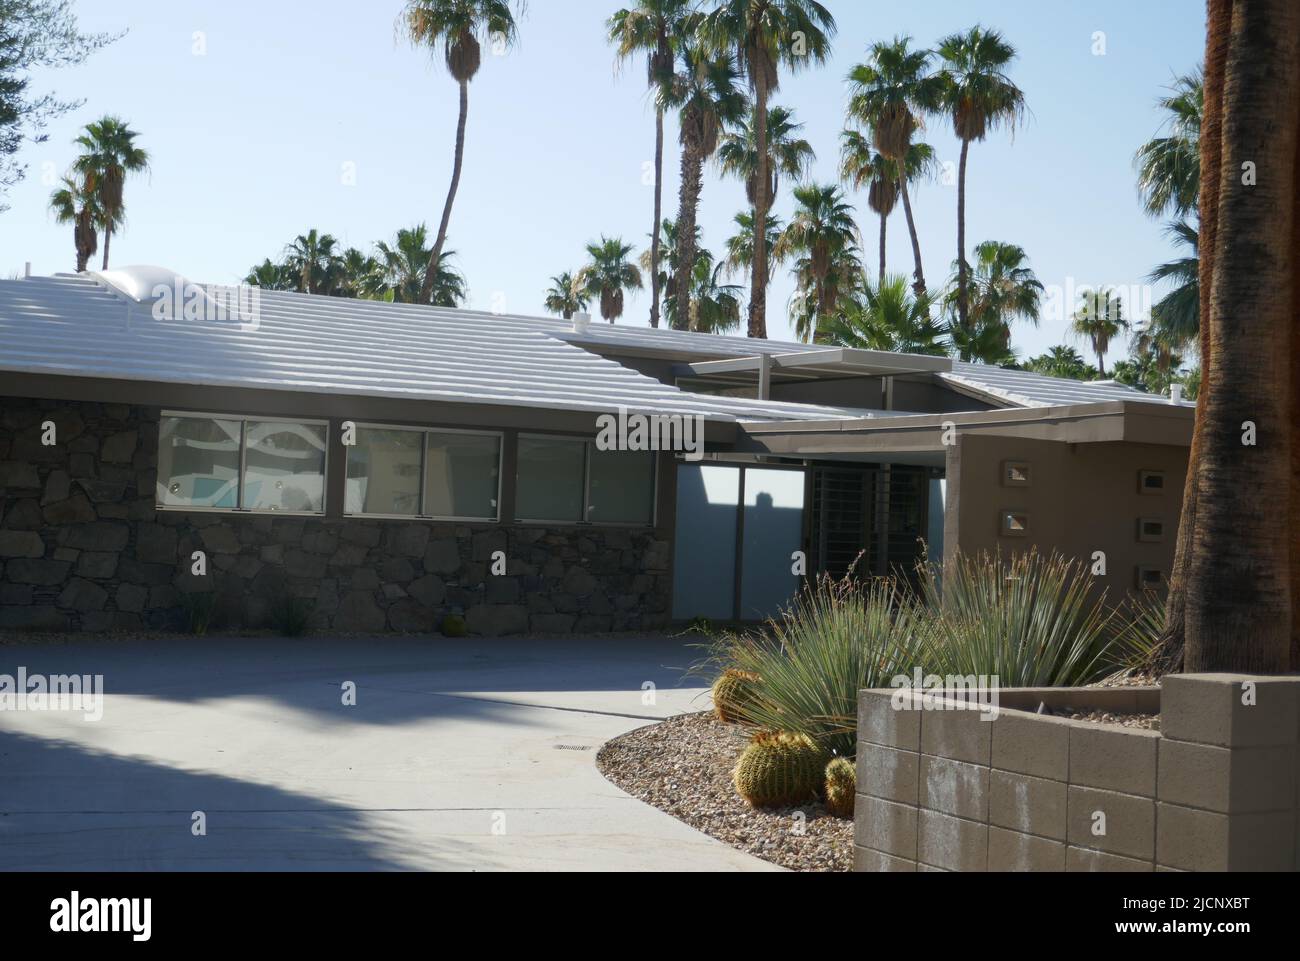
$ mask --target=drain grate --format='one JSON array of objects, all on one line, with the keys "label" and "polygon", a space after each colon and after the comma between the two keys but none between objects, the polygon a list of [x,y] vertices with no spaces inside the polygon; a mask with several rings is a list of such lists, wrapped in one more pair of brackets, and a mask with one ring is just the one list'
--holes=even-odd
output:
[{"label": "drain grate", "polygon": [[567,751],[588,751],[592,750],[592,746],[580,745],[566,745],[562,744],[553,746],[556,750]]}]

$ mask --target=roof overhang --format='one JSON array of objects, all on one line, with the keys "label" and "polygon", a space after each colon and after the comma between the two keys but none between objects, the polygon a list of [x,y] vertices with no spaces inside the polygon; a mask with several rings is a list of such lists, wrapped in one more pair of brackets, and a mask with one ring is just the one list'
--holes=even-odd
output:
[{"label": "roof overhang", "polygon": [[818,379],[828,377],[867,376],[892,376],[914,374],[927,374],[951,371],[953,362],[948,358],[891,353],[850,348],[827,348],[789,353],[767,353],[745,357],[679,364],[675,369],[677,376],[748,381],[760,377],[765,365],[774,379]]}]

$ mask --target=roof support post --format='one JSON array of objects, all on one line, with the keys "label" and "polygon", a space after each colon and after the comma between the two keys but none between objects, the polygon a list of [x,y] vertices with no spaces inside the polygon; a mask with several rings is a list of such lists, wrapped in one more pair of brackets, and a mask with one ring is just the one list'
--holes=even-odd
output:
[{"label": "roof support post", "polygon": [[758,400],[770,400],[771,384],[772,358],[768,353],[762,353],[758,359]]}]

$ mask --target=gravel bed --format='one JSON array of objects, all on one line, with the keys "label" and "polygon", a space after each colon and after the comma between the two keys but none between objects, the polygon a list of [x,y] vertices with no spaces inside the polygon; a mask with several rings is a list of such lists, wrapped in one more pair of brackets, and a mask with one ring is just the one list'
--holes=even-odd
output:
[{"label": "gravel bed", "polygon": [[[770,862],[796,871],[845,872],[852,870],[853,822],[829,816],[820,802],[797,808],[754,810],[736,794],[731,778],[734,766],[749,737],[739,726],[723,724],[707,713],[681,716],[628,733],[605,744],[597,756],[597,765],[606,778],[626,792],[725,843]],[[802,810],[806,821],[796,816]]]},{"label": "gravel bed", "polygon": [[1159,715],[1145,714],[1133,714],[1115,713],[1099,709],[1077,710],[1060,710],[1053,713],[1057,716],[1084,722],[1111,724],[1132,728],[1159,731]]}]

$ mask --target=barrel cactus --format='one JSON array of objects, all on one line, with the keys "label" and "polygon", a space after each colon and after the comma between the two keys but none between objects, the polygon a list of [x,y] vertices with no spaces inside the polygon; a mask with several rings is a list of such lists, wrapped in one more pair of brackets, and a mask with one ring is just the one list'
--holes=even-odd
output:
[{"label": "barrel cactus", "polygon": [[753,807],[782,807],[798,805],[813,800],[823,786],[826,758],[822,749],[807,735],[767,732],[759,732],[741,755],[733,774],[733,783],[740,796]]},{"label": "barrel cactus", "polygon": [[826,766],[824,791],[826,807],[831,815],[842,818],[852,818],[856,791],[856,770],[853,762],[843,757],[836,757]]},{"label": "barrel cactus", "polygon": [[727,669],[713,684],[711,693],[716,717],[724,723],[736,723],[746,720],[745,707],[753,701],[755,687],[759,681],[758,675],[736,669]]}]

